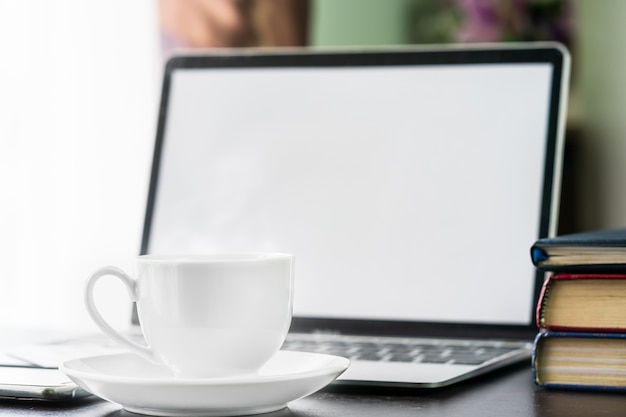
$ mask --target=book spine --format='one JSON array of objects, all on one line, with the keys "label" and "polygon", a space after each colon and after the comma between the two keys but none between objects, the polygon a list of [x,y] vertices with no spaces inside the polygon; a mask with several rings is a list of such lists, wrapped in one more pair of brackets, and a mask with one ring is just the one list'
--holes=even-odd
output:
[{"label": "book spine", "polygon": [[543,263],[549,259],[549,257],[545,250],[541,247],[536,244],[532,246],[530,251],[531,257],[532,262],[535,267],[539,267]]},{"label": "book spine", "polygon": [[548,301],[550,289],[549,288],[551,285],[553,278],[552,276],[548,276],[545,280],[542,286],[537,304],[536,311],[536,322],[539,328],[546,328],[546,326],[544,314],[546,305]]},{"label": "book spine", "polygon": [[541,339],[545,337],[546,332],[539,332],[534,339],[531,358],[531,367],[533,379],[537,385],[541,386],[545,386],[545,383],[541,379],[539,375],[540,364],[539,362],[541,358],[539,353],[540,347]]}]

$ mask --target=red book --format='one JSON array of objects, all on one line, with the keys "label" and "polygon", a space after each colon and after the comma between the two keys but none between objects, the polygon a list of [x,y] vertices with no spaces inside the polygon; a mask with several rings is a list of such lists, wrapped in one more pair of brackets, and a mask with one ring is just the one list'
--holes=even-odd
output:
[{"label": "red book", "polygon": [[600,332],[626,332],[626,274],[569,274],[563,273],[549,276],[543,284],[536,312],[537,325],[541,328],[552,330],[569,331]]}]

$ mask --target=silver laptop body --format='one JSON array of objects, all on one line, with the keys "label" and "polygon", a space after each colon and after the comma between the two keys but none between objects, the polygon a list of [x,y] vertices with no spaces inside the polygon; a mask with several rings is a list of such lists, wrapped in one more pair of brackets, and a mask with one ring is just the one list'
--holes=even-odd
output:
[{"label": "silver laptop body", "polygon": [[[563,47],[556,44],[490,45],[345,51],[250,51],[212,53],[173,57],[166,66],[141,253],[182,253],[260,250],[288,252],[296,255],[296,281],[293,325],[285,348],[322,351],[350,356],[353,364],[338,382],[357,384],[393,384],[426,387],[440,387],[530,357],[531,340],[537,331],[533,313],[543,276],[533,269],[527,250],[537,238],[554,234],[557,220],[569,58]],[[456,349],[473,346],[478,341],[484,344],[459,359]]]}]

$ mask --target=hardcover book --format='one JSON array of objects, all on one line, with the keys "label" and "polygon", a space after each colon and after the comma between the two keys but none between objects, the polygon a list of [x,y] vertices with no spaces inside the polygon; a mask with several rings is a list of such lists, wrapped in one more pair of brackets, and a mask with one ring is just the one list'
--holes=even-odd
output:
[{"label": "hardcover book", "polygon": [[626,390],[626,334],[620,333],[586,333],[564,332],[542,332],[537,335],[534,343],[532,365],[535,381],[538,385],[551,388],[614,390]]},{"label": "hardcover book", "polygon": [[547,278],[542,287],[536,311],[536,319],[539,327],[554,330],[568,330],[614,332],[626,331],[626,274],[570,274],[563,273],[551,275]]},{"label": "hardcover book", "polygon": [[541,270],[560,272],[626,273],[626,228],[616,229],[600,230],[539,239],[531,246],[531,258],[534,265]]}]

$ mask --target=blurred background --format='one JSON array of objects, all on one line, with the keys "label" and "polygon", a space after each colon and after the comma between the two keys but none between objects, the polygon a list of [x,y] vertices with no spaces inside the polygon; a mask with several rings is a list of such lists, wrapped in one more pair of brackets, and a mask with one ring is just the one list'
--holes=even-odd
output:
[{"label": "blurred background", "polygon": [[[133,259],[139,252],[151,162],[163,63],[180,48],[345,47],[551,40],[564,43],[571,51],[573,64],[567,128],[560,233],[626,226],[626,117],[622,117],[626,102],[626,2],[619,0],[136,0],[83,1],[79,0],[0,0],[0,326],[93,329],[82,302],[83,285],[90,273],[102,265],[113,264],[133,272]],[[126,327],[131,307],[122,288],[114,281],[101,284],[99,304],[111,323]]]}]

